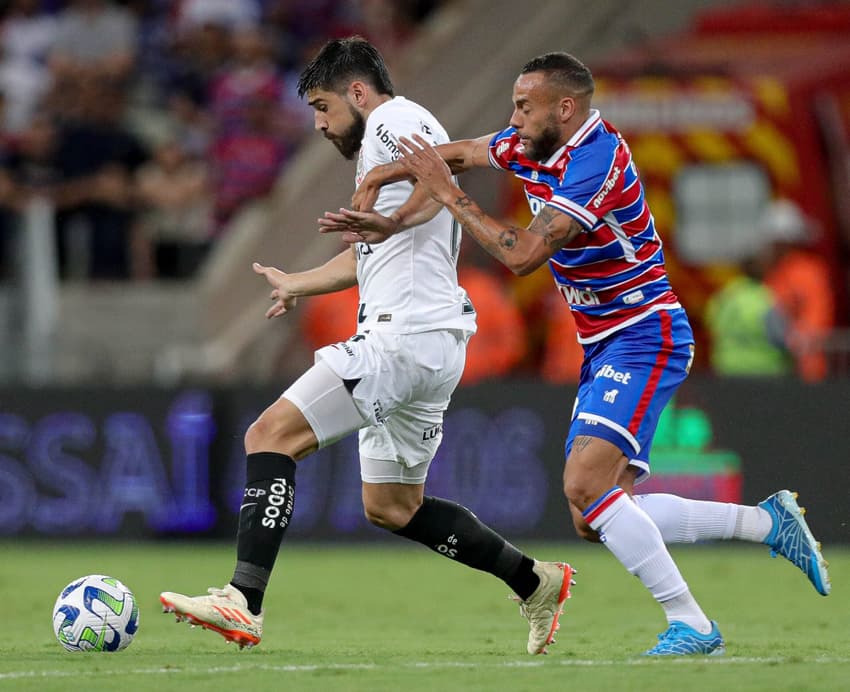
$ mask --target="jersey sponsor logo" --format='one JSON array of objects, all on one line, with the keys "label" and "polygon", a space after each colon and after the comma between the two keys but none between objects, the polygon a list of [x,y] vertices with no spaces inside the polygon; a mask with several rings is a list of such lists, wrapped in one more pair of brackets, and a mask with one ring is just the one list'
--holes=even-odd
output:
[{"label": "jersey sponsor logo", "polygon": [[623,302],[628,305],[635,304],[640,302],[644,299],[644,295],[642,290],[638,290],[627,294],[623,297]]},{"label": "jersey sponsor logo", "polygon": [[497,146],[496,151],[496,156],[498,157],[504,154],[510,147],[510,143],[507,141],[503,141]]},{"label": "jersey sponsor logo", "polygon": [[[611,379],[612,380],[624,384],[628,384],[632,374],[628,371],[618,371],[609,364],[605,364],[594,374],[594,379],[601,378]],[[615,391],[614,397],[618,390],[612,390]]]},{"label": "jersey sponsor logo", "polygon": [[392,320],[392,313],[383,313],[378,315],[377,320],[378,323],[384,323],[391,322]]},{"label": "jersey sponsor logo", "polygon": [[438,424],[428,429],[423,431],[422,436],[422,441],[426,441],[434,439],[438,437],[442,433],[443,429],[443,424]]},{"label": "jersey sponsor logo", "polygon": [[615,403],[615,399],[619,392],[616,388],[612,390],[605,390],[603,397],[603,401],[607,403]]},{"label": "jersey sponsor logo", "polygon": [[610,176],[603,185],[601,190],[593,199],[592,204],[595,209],[598,209],[601,205],[606,197],[615,186],[620,176],[621,172],[620,166],[615,166]]},{"label": "jersey sponsor logo", "polygon": [[546,200],[540,198],[527,195],[528,204],[532,215],[536,216],[546,204]]},{"label": "jersey sponsor logo", "polygon": [[587,289],[581,289],[571,286],[566,286],[560,285],[559,289],[567,302],[570,304],[581,305],[600,305],[600,300],[596,293]]},{"label": "jersey sponsor logo", "polygon": [[375,130],[379,140],[390,153],[394,160],[400,157],[400,151],[396,143],[395,136],[388,131],[383,123],[380,123]]}]

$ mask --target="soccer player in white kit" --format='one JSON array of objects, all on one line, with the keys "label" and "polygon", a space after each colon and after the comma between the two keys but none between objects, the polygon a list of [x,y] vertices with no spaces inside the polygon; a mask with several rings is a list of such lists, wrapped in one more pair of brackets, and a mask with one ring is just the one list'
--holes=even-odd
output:
[{"label": "soccer player in white kit", "polygon": [[[313,270],[291,274],[257,264],[253,268],[272,285],[269,319],[294,308],[297,297],[327,293],[358,285],[360,299],[355,336],[317,350],[314,364],[259,416],[246,432],[247,480],[239,521],[236,568],[229,584],[197,598],[166,591],[159,596],[165,610],[247,647],[258,644],[263,630],[262,599],[282,540],[294,508],[296,462],[358,429],[364,511],[371,523],[419,543],[451,559],[499,577],[513,589],[529,622],[528,653],[543,653],[552,640],[575,571],[566,563],[537,561],[523,554],[461,505],[423,494],[428,469],[442,438],[443,415],[464,369],[466,342],[476,329],[474,309],[457,281],[456,264],[461,235],[449,212],[425,196],[408,202],[413,186],[404,180],[383,189],[374,207],[409,230],[375,247],[360,242]],[[357,157],[357,184],[371,168],[399,157],[398,137],[417,133],[437,145],[450,139],[431,112],[395,94],[380,52],[360,36],[329,41],[301,74],[297,90],[315,111],[315,126],[348,160]]]}]

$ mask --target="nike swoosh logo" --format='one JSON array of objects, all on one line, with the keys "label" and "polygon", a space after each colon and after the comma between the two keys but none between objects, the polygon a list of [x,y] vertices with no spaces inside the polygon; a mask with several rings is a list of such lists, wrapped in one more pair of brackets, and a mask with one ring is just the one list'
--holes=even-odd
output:
[{"label": "nike swoosh logo", "polygon": [[240,511],[241,511],[246,508],[251,506],[255,506],[259,503],[247,503],[240,506]]}]

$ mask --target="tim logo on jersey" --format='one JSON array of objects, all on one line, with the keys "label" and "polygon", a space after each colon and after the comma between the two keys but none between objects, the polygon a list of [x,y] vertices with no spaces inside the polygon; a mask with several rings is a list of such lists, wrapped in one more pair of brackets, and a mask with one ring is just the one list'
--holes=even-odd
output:
[{"label": "tim logo on jersey", "polygon": [[596,293],[588,289],[582,289],[572,286],[559,285],[558,288],[568,304],[573,305],[599,305],[601,301]]}]

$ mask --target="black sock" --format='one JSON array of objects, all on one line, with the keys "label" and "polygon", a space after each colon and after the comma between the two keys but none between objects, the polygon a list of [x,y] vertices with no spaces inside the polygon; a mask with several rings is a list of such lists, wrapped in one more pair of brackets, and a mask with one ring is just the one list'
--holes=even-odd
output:
[{"label": "black sock", "polygon": [[532,571],[533,561],[482,522],[468,509],[456,503],[439,498],[425,497],[422,505],[404,528],[396,530],[396,534],[420,543],[440,554],[469,566],[492,574],[503,580],[525,601],[539,585],[539,577]]},{"label": "black sock", "polygon": [[295,487],[294,479],[296,464],[290,456],[274,452],[260,452],[247,455],[247,471],[246,486],[240,511],[237,539],[237,563],[231,583],[245,595],[249,610],[256,615],[261,611],[263,596],[285,532],[289,524],[293,512]]}]

